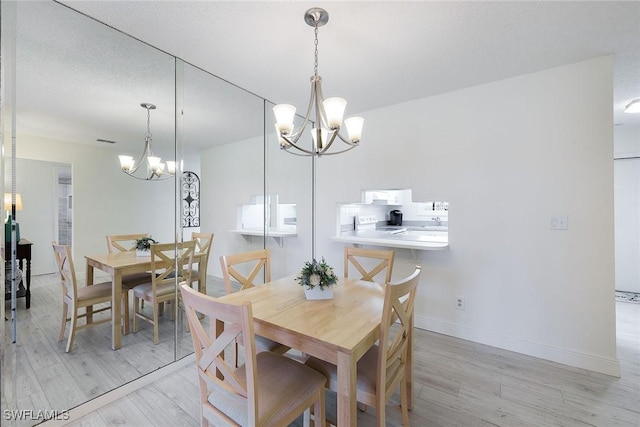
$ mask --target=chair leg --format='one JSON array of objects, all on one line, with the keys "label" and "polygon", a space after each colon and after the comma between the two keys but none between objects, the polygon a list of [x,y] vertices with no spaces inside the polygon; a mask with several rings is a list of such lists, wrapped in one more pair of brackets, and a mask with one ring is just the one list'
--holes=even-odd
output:
[{"label": "chair leg", "polygon": [[123,334],[126,335],[130,333],[130,329],[129,325],[130,321],[129,304],[129,289],[123,289],[122,298],[122,303],[123,307],[122,311],[123,315]]},{"label": "chair leg", "polygon": [[[303,416],[303,427],[310,427],[310,418],[311,420],[310,408],[308,408],[304,411]],[[316,425],[314,421],[314,426]]]},{"label": "chair leg", "polygon": [[408,407],[409,403],[408,398],[408,382],[405,376],[401,381],[400,385],[401,391],[401,409],[403,424],[404,427],[409,427],[409,422]]},{"label": "chair leg", "polygon": [[176,316],[177,304],[175,304],[175,300],[171,301],[170,302],[170,320],[174,321],[176,320]]},{"label": "chair leg", "polygon": [[70,329],[69,336],[66,348],[67,353],[71,352],[73,346],[77,324],[78,314],[77,312],[78,308],[74,306],[75,307],[71,307],[72,309],[71,317],[70,322]]},{"label": "chair leg", "polygon": [[154,344],[158,345],[159,341],[159,312],[159,306],[161,303],[160,304],[154,303],[153,306],[153,317],[154,339]]},{"label": "chair leg", "polygon": [[139,306],[140,301],[141,300],[134,295],[134,305],[133,326],[133,332],[135,333],[139,331],[138,317],[140,310],[140,304]]},{"label": "chair leg", "polygon": [[63,302],[62,319],[60,331],[58,339],[58,341],[62,341],[64,339],[64,335],[66,327],[68,311],[68,304],[65,302]]},{"label": "chair leg", "polygon": [[319,399],[315,402],[314,407],[314,427],[322,426],[323,427],[326,425],[325,401],[325,391],[321,389]]}]

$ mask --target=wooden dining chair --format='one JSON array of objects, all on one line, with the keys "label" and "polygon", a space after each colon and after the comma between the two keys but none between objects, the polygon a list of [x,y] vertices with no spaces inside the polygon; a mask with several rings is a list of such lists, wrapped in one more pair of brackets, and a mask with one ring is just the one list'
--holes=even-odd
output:
[{"label": "wooden dining chair", "polygon": [[[385,406],[400,384],[402,422],[405,427],[409,426],[408,408],[409,404],[409,379],[412,374],[408,369],[407,363],[413,337],[413,311],[416,293],[421,271],[421,267],[417,265],[415,271],[408,277],[400,281],[385,284],[385,296],[381,321],[379,342],[366,352],[357,363],[357,401],[368,406],[376,407],[377,425],[381,427],[386,425]],[[329,388],[336,391],[338,382],[336,366],[332,364],[313,357],[309,357],[306,364],[322,373],[326,376]]]},{"label": "wooden dining chair", "polygon": [[[361,276],[361,280],[372,281],[376,281],[375,277],[382,272],[386,270],[385,274],[384,283],[390,282],[391,280],[395,252],[392,250],[379,250],[350,247],[346,246],[344,250],[344,276],[349,278],[349,273],[350,265],[353,265],[357,271]],[[377,263],[372,267],[370,266],[371,260]]]},{"label": "wooden dining chair", "polygon": [[[136,250],[136,240],[142,238],[151,236],[147,233],[141,233],[137,234],[113,235],[106,235],[108,253],[128,252],[132,252]],[[149,272],[122,275],[123,295],[126,303],[125,320],[125,329],[124,333],[129,334],[129,297],[128,292],[138,285],[150,282],[151,280],[151,273]]]},{"label": "wooden dining chair", "polygon": [[[234,292],[232,278],[240,284],[240,290],[244,290],[252,287],[259,283],[265,283],[271,281],[271,274],[270,251],[267,247],[266,249],[221,256],[220,259],[225,286],[227,294]],[[257,281],[258,275],[264,273],[263,280]],[[245,271],[250,270],[248,274],[243,273],[239,270]]]},{"label": "wooden dining chair", "polygon": [[[260,250],[223,256],[220,259],[224,281],[227,294],[234,293],[234,285],[232,282],[232,278],[236,280],[240,285],[239,291],[251,288],[257,284],[258,275],[262,272],[264,273],[262,283],[271,282],[271,273],[270,250],[267,248]],[[269,351],[280,354],[286,353],[291,348],[261,336],[256,336],[256,352]],[[233,354],[236,361],[236,367],[238,362],[238,352],[235,350]],[[238,270],[249,271],[248,275],[243,274]]]},{"label": "wooden dining chair", "polygon": [[214,233],[208,233],[194,232],[191,237],[196,243],[196,253],[201,253],[206,254],[198,260],[197,267],[193,268],[191,276],[190,284],[192,287],[194,282],[198,282],[198,290],[202,293],[206,293],[206,280],[204,283],[200,283],[199,276],[200,278],[200,271],[203,271],[203,275],[206,279],[209,256],[214,236]]},{"label": "wooden dining chair", "polygon": [[[236,426],[287,426],[313,406],[314,410],[314,426],[325,426],[325,377],[316,371],[287,357],[269,352],[256,353],[251,302],[246,302],[240,305],[225,304],[210,296],[198,292],[185,284],[181,284],[182,298],[190,328],[196,359],[196,367],[199,380],[201,426],[231,425]],[[229,364],[224,357],[225,349],[234,345],[237,340],[242,340],[244,364],[237,368]],[[198,315],[202,313],[209,328],[208,333]]]},{"label": "wooden dining chair", "polygon": [[[91,306],[93,315],[111,309],[112,285],[110,281],[83,287],[78,286],[75,269],[70,247],[53,242],[52,246],[60,278],[63,305],[61,326],[58,341],[63,341],[67,322],[71,323],[65,352],[71,352],[73,346],[76,331],[111,321],[111,316],[98,320],[94,320],[87,316],[86,309]],[[85,317],[85,324],[78,324],[78,319]],[[79,312],[81,308],[85,309],[84,314]],[[93,309],[95,305],[101,305],[97,308]]]},{"label": "wooden dining chair", "polygon": [[[138,318],[153,325],[154,339],[154,345],[159,343],[159,320],[160,310],[166,302],[175,302],[176,294],[176,284],[185,281],[189,284],[196,242],[192,240],[178,243],[151,244],[151,269],[152,273],[150,282],[136,286],[133,290],[134,300],[134,310],[133,327],[134,333],[139,331]],[[147,301],[152,307],[152,315],[147,317],[141,310],[141,301]],[[176,306],[171,309],[171,320],[175,319]]]}]

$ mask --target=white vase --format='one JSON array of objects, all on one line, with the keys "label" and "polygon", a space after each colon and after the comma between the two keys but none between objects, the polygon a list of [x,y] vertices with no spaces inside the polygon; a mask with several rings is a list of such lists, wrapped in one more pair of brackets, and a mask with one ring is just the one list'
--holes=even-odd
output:
[{"label": "white vase", "polygon": [[146,250],[136,249],[136,256],[141,257],[149,257],[151,253],[150,249]]},{"label": "white vase", "polygon": [[311,289],[306,288],[304,289],[306,300],[320,300],[333,299],[333,287],[327,287],[323,289],[318,286]]}]

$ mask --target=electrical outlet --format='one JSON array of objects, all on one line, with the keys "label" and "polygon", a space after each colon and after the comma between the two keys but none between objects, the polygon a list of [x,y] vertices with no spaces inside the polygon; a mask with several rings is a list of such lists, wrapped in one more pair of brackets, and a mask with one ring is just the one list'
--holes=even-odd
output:
[{"label": "electrical outlet", "polygon": [[553,230],[568,230],[568,218],[565,214],[564,216],[552,216],[550,220],[550,229]]},{"label": "electrical outlet", "polygon": [[465,309],[465,301],[464,297],[460,296],[457,296],[455,300],[456,308],[457,310],[461,310],[464,311]]}]

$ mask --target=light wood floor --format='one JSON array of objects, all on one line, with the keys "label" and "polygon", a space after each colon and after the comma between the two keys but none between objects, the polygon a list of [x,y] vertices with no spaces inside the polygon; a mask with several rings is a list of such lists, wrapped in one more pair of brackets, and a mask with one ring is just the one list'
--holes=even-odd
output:
[{"label": "light wood floor", "polygon": [[[618,357],[621,365],[621,378],[616,378],[417,329],[415,339],[415,407],[410,416],[412,426],[631,426],[640,427],[640,304],[617,302]],[[198,391],[194,365],[189,364],[73,422],[71,426],[104,426],[119,425],[142,426],[199,426]],[[108,377],[118,370],[112,369],[103,373],[99,383],[87,373],[101,361],[90,363],[85,359],[80,360],[72,377],[87,395],[100,393],[88,387],[90,382],[99,391],[111,383]],[[60,372],[45,366],[19,390],[33,382],[51,382]],[[375,413],[370,410],[358,414],[358,425],[375,426]],[[401,425],[398,411],[391,403],[387,408],[388,425]],[[47,347],[50,354],[42,354],[39,359],[64,359],[58,347]],[[49,401],[44,405],[34,399],[21,403],[21,407],[38,407],[55,408]],[[335,396],[327,393],[328,412],[335,411]],[[122,350],[108,353],[104,358],[116,359]],[[148,348],[153,346],[150,334],[145,341]],[[64,383],[60,391],[69,392]],[[78,353],[86,344],[78,344]]]}]

